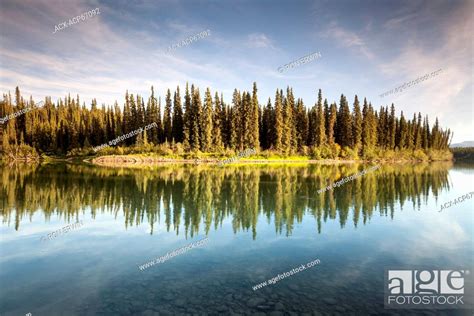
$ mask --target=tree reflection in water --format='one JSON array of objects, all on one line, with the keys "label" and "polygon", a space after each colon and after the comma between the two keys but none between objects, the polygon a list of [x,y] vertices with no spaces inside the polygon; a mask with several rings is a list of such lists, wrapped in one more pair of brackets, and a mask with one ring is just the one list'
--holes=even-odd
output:
[{"label": "tree reflection in water", "polygon": [[[21,165],[0,166],[0,205],[3,224],[14,224],[17,231],[22,220],[27,220],[36,212],[43,212],[47,221],[53,216],[63,218],[68,222],[77,222],[83,213],[90,209],[93,218],[100,212],[111,212],[117,217],[123,212],[126,227],[140,224],[146,221],[151,227],[151,234],[155,224],[164,221],[167,230],[192,236],[198,233],[201,225],[207,234],[211,228],[217,229],[227,217],[231,217],[234,233],[240,230],[252,230],[254,239],[257,235],[257,220],[262,214],[269,220],[274,220],[276,233],[291,235],[294,224],[302,221],[304,215],[313,215],[316,220],[318,233],[322,231],[322,223],[331,220],[338,220],[344,228],[349,217],[355,226],[366,223],[376,212],[393,218],[396,203],[411,203],[413,208],[420,209],[430,192],[436,197],[444,189],[449,189],[448,174],[451,163],[439,163],[408,165],[384,165],[379,169],[347,183],[335,189],[317,194],[318,190],[370,166],[353,164],[292,166],[288,165],[248,165],[219,168],[213,165],[194,166],[188,165],[165,165],[152,167],[126,168],[100,167],[82,164],[49,164],[33,166]],[[179,232],[181,226],[185,231]]]}]

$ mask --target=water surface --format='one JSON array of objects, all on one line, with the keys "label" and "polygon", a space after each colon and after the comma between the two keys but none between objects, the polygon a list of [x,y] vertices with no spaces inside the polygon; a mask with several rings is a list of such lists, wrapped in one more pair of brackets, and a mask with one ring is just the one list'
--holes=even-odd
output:
[{"label": "water surface", "polygon": [[[49,164],[38,166],[13,165],[0,167],[0,235],[0,315],[6,315],[175,315],[237,314],[246,315],[420,315],[420,310],[387,310],[383,303],[385,268],[424,269],[469,268],[473,267],[473,199],[439,212],[441,204],[474,190],[472,166],[454,167],[449,163],[427,164],[385,166],[332,190],[318,194],[318,190],[344,177],[370,167],[362,165],[248,166],[217,168],[213,166],[170,165],[146,168],[110,168],[79,164]],[[206,237],[206,244],[142,271],[137,266]],[[254,292],[253,286],[318,258],[320,264]],[[45,242],[40,237],[81,220],[82,226]],[[425,311],[421,315],[472,315],[470,310]]]}]

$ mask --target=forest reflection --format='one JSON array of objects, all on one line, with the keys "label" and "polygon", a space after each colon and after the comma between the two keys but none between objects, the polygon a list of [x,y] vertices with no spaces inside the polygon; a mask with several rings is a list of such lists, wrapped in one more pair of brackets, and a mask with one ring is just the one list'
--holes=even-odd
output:
[{"label": "forest reflection", "polygon": [[257,235],[257,221],[260,215],[274,221],[276,233],[291,235],[295,224],[302,221],[304,215],[314,216],[318,233],[323,230],[323,221],[339,221],[341,228],[346,226],[348,219],[355,226],[366,223],[375,214],[393,217],[396,203],[411,203],[410,207],[419,210],[430,192],[436,197],[442,190],[449,189],[448,171],[452,165],[448,162],[426,164],[404,165],[383,165],[378,169],[332,190],[318,194],[317,191],[345,177],[366,169],[371,166],[354,164],[293,166],[287,165],[246,165],[218,168],[213,165],[168,165],[144,168],[112,168],[81,164],[0,165],[0,212],[3,225],[15,225],[15,229],[19,230],[21,221],[29,221],[34,212],[44,212],[47,222],[53,215],[63,218],[68,222],[74,222],[81,218],[84,212],[91,212],[93,218],[100,212],[108,212],[118,217],[123,212],[126,227],[148,222],[152,233],[155,224],[164,222],[167,230],[192,236],[198,233],[200,228],[207,234],[211,229],[218,229],[226,218],[231,218],[234,233],[251,230],[255,239]]}]

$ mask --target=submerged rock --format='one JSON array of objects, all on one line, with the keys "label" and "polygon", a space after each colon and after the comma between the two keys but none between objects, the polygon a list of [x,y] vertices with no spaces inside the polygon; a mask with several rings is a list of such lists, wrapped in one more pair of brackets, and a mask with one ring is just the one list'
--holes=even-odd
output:
[{"label": "submerged rock", "polygon": [[266,305],[258,305],[257,308],[258,310],[267,311],[265,310],[270,310],[271,308],[270,306]]},{"label": "submerged rock", "polygon": [[251,298],[251,299],[247,301],[247,306],[252,307],[257,307],[255,306],[260,305],[266,302],[265,301],[265,300],[261,298]]},{"label": "submerged rock", "polygon": [[323,302],[330,305],[334,305],[338,303],[337,302],[334,298],[325,298],[324,297]]},{"label": "submerged rock", "polygon": [[227,312],[228,310],[229,309],[225,306],[221,305],[220,307],[219,305],[216,309],[216,311],[221,312]]},{"label": "submerged rock", "polygon": [[279,303],[276,303],[274,308],[276,309],[274,310],[284,310],[284,305],[282,303],[278,302]]}]

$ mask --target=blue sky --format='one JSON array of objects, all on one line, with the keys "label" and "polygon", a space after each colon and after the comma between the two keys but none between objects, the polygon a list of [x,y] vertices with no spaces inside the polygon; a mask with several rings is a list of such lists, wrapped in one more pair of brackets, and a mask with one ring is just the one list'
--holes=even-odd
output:
[{"label": "blue sky", "polygon": [[[162,97],[167,89],[183,88],[187,81],[200,87],[222,92],[226,102],[230,102],[233,89],[251,90],[254,80],[258,85],[260,103],[265,105],[269,96],[273,100],[277,88],[293,87],[295,96],[303,98],[306,106],[314,105],[319,87],[330,102],[338,101],[341,93],[347,95],[351,104],[356,93],[362,100],[365,96],[376,107],[393,103],[410,118],[418,111],[428,114],[433,122],[437,115],[441,124],[454,130],[454,142],[474,139],[473,112],[473,1],[355,1],[273,1],[180,1],[174,0],[144,1],[48,1],[0,0],[0,89],[4,94],[19,86],[23,94],[39,101],[47,95],[56,99],[69,93],[80,96],[88,105],[94,96],[99,103],[112,104],[116,99],[121,105],[126,91],[148,97],[151,84]],[[409,88],[400,94],[381,98],[380,94],[441,68],[442,72],[437,76]],[[100,8],[100,14],[54,33],[55,25],[95,8]],[[210,30],[211,35],[174,51],[169,55],[163,54],[169,46],[204,30]],[[277,68],[314,52],[320,52],[321,58],[282,73]]]}]

